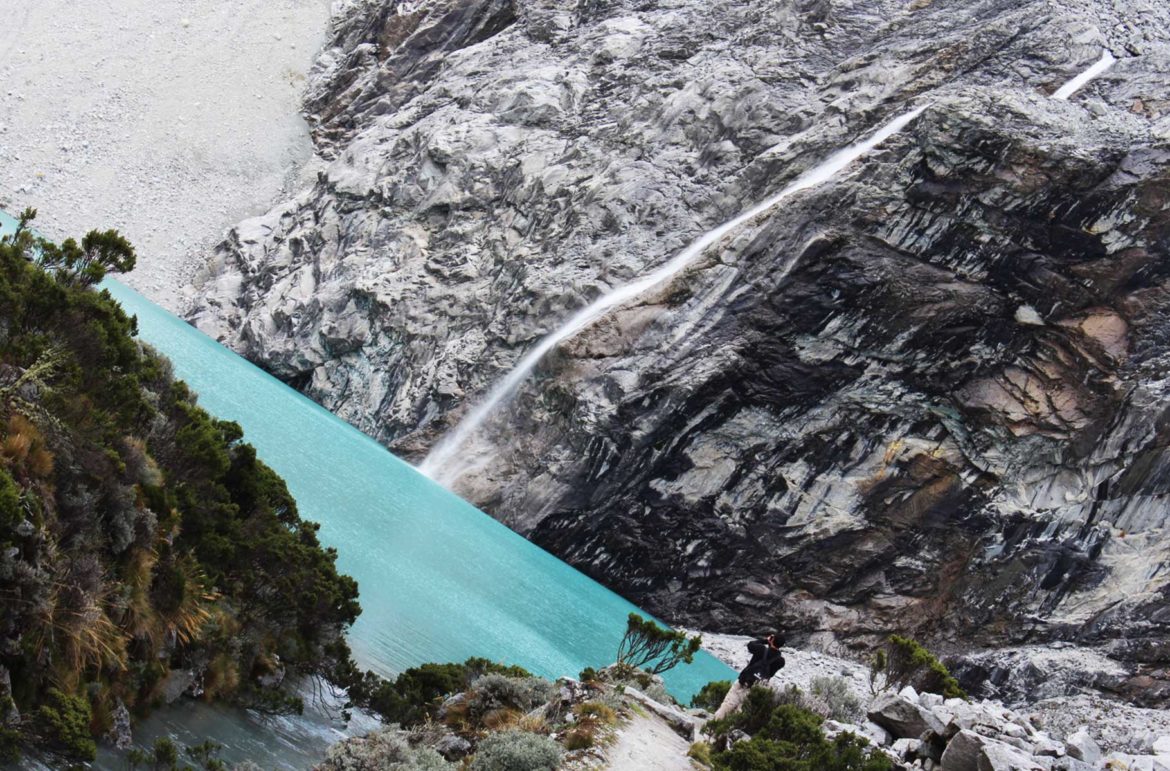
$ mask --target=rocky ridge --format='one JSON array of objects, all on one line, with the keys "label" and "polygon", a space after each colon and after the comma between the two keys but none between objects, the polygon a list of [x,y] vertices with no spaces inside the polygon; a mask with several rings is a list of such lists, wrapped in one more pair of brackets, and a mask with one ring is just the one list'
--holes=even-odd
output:
[{"label": "rocky ridge", "polygon": [[[841,678],[859,702],[867,705],[865,718],[855,723],[827,720],[823,727],[829,736],[848,731],[883,749],[901,768],[920,768],[944,771],[1085,771],[1092,769],[1155,769],[1170,767],[1170,711],[1142,709],[1097,696],[1058,697],[1049,699],[1019,699],[1015,701],[946,699],[933,693],[919,693],[911,688],[874,695],[868,686],[869,668],[851,660],[812,651],[785,648],[786,665],[769,684],[780,694],[792,685],[808,693],[815,678]],[[738,670],[748,663],[747,637],[703,634],[704,648]]]},{"label": "rocky ridge", "polygon": [[[890,630],[909,630],[956,654],[983,648],[1037,651],[1068,639],[1092,648],[1104,664],[1087,678],[1067,668],[1064,693],[1087,685],[1153,706],[1170,698],[1165,570],[1166,322],[1170,119],[1163,84],[1170,69],[1170,10],[1148,2],[818,0],[769,4],[436,0],[416,3],[349,2],[338,7],[332,41],[313,72],[306,101],[324,168],[314,187],[233,231],[209,267],[194,322],[399,452],[417,459],[542,336],[594,297],[661,264],[686,244],[912,104],[930,105],[910,127],[835,179],[747,225],[670,283],[607,316],[559,348],[465,453],[481,461],[456,489],[538,543],[669,620],[734,631],[781,623],[817,646],[867,647]],[[1002,692],[1035,688],[1054,664],[1006,668],[983,656],[960,667],[966,684]],[[1120,61],[1067,103],[1049,94],[1099,57],[1107,47]]]}]

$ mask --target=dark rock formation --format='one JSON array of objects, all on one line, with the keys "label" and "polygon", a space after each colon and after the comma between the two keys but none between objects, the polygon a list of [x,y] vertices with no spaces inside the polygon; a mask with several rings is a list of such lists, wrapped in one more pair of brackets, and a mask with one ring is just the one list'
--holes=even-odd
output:
[{"label": "dark rock formation", "polygon": [[[791,199],[711,250],[674,281],[615,311],[560,347],[466,452],[483,461],[456,488],[536,542],[669,620],[737,632],[781,624],[821,643],[866,647],[890,630],[908,630],[952,651],[1075,640],[1114,657],[1123,672],[1094,685],[1153,704],[1170,697],[1170,606],[1165,571],[1170,415],[1163,405],[1170,346],[1170,106],[1163,86],[1170,71],[1170,10],[1151,2],[960,0],[744,3],[699,2],[438,0],[347,6],[315,75],[307,101],[325,166],[314,189],[234,231],[212,264],[195,322],[401,453],[417,458],[544,334],[599,294],[661,264],[686,244],[912,104],[932,103],[917,121],[834,181]],[[1066,103],[1049,94],[1098,58],[1107,46],[1120,61]],[[991,676],[972,663],[968,685]]]}]

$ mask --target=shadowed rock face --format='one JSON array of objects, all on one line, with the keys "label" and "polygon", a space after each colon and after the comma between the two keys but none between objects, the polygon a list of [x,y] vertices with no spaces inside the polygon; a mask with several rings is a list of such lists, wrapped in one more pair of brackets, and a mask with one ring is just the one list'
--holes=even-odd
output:
[{"label": "shadowed rock face", "polygon": [[[467,451],[484,462],[456,488],[519,532],[671,621],[737,632],[780,623],[824,645],[868,646],[889,630],[909,630],[953,651],[1069,640],[1095,646],[1125,666],[1093,679],[1096,686],[1156,704],[1166,700],[1170,643],[1166,578],[1170,419],[1163,404],[1170,345],[1170,106],[1163,87],[1170,72],[1170,10],[1133,2],[880,2],[674,3],[452,1],[345,6],[306,98],[325,165],[314,188],[231,233],[211,264],[195,322],[399,452],[416,459],[542,336],[600,293],[658,266],[689,242],[915,102],[933,103],[912,125],[831,183],[793,198],[712,249],[674,281],[613,312],[558,349]],[[1121,60],[1067,103],[1047,96],[1096,59],[1105,45]],[[994,680],[994,666],[972,660],[968,681]]]}]

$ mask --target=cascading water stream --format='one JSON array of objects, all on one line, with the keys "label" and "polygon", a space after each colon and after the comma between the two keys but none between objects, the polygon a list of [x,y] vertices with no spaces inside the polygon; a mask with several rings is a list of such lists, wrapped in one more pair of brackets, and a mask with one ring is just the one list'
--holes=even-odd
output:
[{"label": "cascading water stream", "polygon": [[900,115],[889,122],[867,139],[835,152],[818,165],[806,171],[782,190],[733,219],[706,233],[652,273],[604,294],[569,318],[564,324],[546,336],[518,362],[508,375],[494,385],[486,397],[434,447],[418,468],[422,473],[448,486],[474,464],[460,457],[460,451],[498,406],[509,398],[550,350],[575,334],[612,309],[671,279],[696,258],[735,229],[799,192],[815,187],[833,178],[851,164],[900,131],[926,109],[926,105]]},{"label": "cascading water stream", "polygon": [[1080,74],[1070,80],[1055,92],[1052,97],[1059,100],[1067,100],[1074,94],[1092,80],[1106,71],[1117,61],[1109,50],[1105,50],[1099,60]]}]

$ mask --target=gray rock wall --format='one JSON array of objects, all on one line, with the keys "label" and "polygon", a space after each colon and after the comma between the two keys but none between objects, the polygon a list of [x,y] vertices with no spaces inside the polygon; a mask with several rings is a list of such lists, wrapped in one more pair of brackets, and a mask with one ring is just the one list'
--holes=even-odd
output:
[{"label": "gray rock wall", "polygon": [[[948,650],[1073,640],[1103,648],[1125,666],[1094,685],[1154,704],[1166,699],[1165,499],[1167,317],[1170,11],[1152,2],[881,1],[713,2],[427,0],[411,3],[352,2],[342,7],[306,98],[323,167],[315,187],[230,233],[209,267],[194,322],[408,458],[418,459],[544,334],[598,295],[663,263],[683,246],[913,104],[932,103],[920,119],[833,182],[797,197],[736,233],[669,284],[612,313],[558,349],[466,451],[477,467],[456,489],[538,543],[670,620],[738,632],[780,623],[820,643],[864,647],[892,628],[911,631]],[[1048,95],[1098,58],[1106,46],[1121,60],[1067,103]],[[974,661],[970,680],[992,676]]]}]

